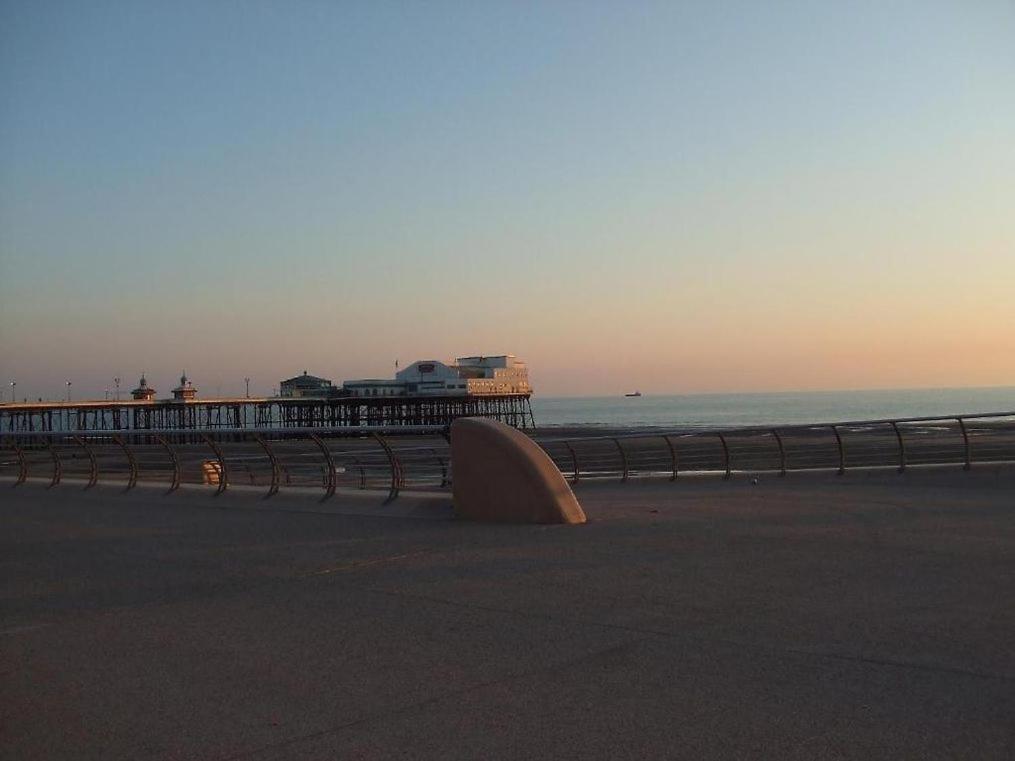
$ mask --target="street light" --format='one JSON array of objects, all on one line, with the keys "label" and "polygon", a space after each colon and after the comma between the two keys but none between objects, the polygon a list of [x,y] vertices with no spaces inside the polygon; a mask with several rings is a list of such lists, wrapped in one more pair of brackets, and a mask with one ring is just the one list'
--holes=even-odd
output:
[{"label": "street light", "polygon": [[120,387],[121,377],[114,377],[114,383],[116,388],[115,393],[115,400],[119,402],[120,396]]},{"label": "street light", "polygon": [[66,401],[69,402],[71,401],[71,390],[72,382],[69,380],[66,381],[67,393],[67,397]]},{"label": "street light", "polygon": [[249,377],[245,377],[246,393],[246,398],[250,399],[250,394],[249,389],[250,379]]},{"label": "street light", "polygon": [[11,401],[13,404],[15,401],[15,395],[16,381],[13,380],[9,382],[11,387],[12,392]]}]

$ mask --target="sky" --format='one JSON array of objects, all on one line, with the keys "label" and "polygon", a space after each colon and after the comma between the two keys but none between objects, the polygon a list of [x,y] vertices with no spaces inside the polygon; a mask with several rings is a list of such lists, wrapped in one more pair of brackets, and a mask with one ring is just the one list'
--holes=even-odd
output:
[{"label": "sky", "polygon": [[1015,385],[1015,4],[1009,0],[806,2],[256,2],[73,2],[0,0],[0,376],[6,396],[60,398],[71,379],[76,398],[100,398],[118,375],[129,390],[142,372],[163,393],[186,371],[203,394],[263,393],[302,370],[334,379],[387,376],[415,359],[512,352],[527,360],[537,394],[655,393]]}]

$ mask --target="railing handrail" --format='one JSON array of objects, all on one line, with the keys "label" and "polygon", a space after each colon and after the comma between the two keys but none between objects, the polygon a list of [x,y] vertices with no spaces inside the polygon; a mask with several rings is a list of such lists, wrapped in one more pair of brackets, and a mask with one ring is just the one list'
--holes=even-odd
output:
[{"label": "railing handrail", "polygon": [[92,438],[110,437],[120,435],[145,435],[164,436],[169,435],[192,436],[201,435],[244,436],[261,435],[259,436],[285,435],[292,437],[307,436],[311,433],[327,437],[344,438],[353,438],[375,434],[387,435],[400,434],[442,434],[448,427],[441,425],[414,425],[412,426],[381,426],[283,427],[264,428],[250,427],[152,428],[93,429],[58,431],[0,431],[0,438],[27,437],[71,437],[78,436]]},{"label": "railing handrail", "polygon": [[[642,430],[616,434],[588,435],[535,435],[540,442],[553,443],[583,441],[612,441],[618,438],[624,439],[651,438],[666,436],[707,436],[756,433],[757,434],[770,434],[774,430],[781,432],[837,427],[848,427],[916,423],[1015,417],[1015,411],[1001,412],[964,413],[943,415],[828,422],[754,425],[750,426],[714,426],[695,428],[671,428],[655,427]],[[582,428],[576,424],[575,428]]]}]

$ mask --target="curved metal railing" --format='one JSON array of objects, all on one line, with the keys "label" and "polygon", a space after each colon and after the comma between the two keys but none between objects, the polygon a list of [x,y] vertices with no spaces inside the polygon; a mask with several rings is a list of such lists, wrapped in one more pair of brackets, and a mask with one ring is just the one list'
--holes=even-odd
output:
[{"label": "curved metal railing", "polygon": [[[88,431],[0,434],[0,477],[18,484],[42,478],[52,487],[68,481],[90,488],[101,482],[122,483],[127,491],[142,483],[162,483],[171,494],[185,485],[204,485],[219,494],[232,487],[263,489],[267,498],[288,487],[321,490],[325,500],[344,490],[380,490],[393,500],[402,490],[446,491],[452,480],[449,440],[445,426],[400,426],[392,428],[291,428],[254,431],[240,428],[200,432],[169,430],[100,432]],[[572,483],[605,479],[668,478],[674,481],[686,474],[716,474],[728,479],[740,472],[786,474],[792,471],[825,470],[841,473],[858,468],[893,468],[903,473],[908,467],[930,465],[971,468],[978,464],[1015,462],[1015,411],[948,416],[837,422],[786,426],[657,431],[595,436],[540,435],[533,437]]]},{"label": "curved metal railing", "polygon": [[638,477],[668,477],[672,481],[685,474],[719,474],[728,479],[736,472],[767,472],[785,475],[790,471],[831,470],[841,474],[855,468],[893,468],[903,473],[908,467],[930,465],[956,465],[968,470],[976,463],[1015,462],[1015,411],[961,415],[737,428],[692,429],[595,436],[543,436],[535,439],[572,483],[587,479],[616,479],[623,481]]},{"label": "curved metal railing", "polygon": [[90,489],[99,482],[122,483],[128,491],[140,483],[163,483],[171,494],[187,484],[212,487],[217,495],[231,487],[262,488],[267,498],[287,487],[321,489],[326,500],[342,489],[386,491],[389,499],[394,499],[403,489],[430,490],[448,487],[450,455],[445,426],[399,426],[395,428],[339,429],[293,429],[253,430],[239,428],[200,432],[173,430],[120,431],[113,433],[88,431],[0,434],[0,476],[13,477],[15,486],[37,478],[47,479],[49,487],[72,481]]}]

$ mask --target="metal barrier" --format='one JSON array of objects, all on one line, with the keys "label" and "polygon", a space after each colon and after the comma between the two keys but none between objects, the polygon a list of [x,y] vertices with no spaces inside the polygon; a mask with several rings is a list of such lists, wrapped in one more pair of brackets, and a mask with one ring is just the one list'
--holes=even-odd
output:
[{"label": "metal barrier", "polygon": [[[71,481],[90,489],[100,481],[122,483],[127,491],[141,482],[165,483],[172,494],[185,484],[204,484],[220,495],[233,485],[234,473],[244,474],[243,485],[263,487],[266,499],[288,486],[322,491],[324,501],[342,489],[387,491],[387,500],[394,500],[404,489],[445,491],[453,481],[447,428],[440,426],[399,426],[352,429],[289,428],[253,431],[239,428],[203,432],[168,430],[102,432],[88,431],[0,434],[0,476],[11,476],[15,486],[40,477],[48,478],[50,488]],[[641,432],[617,435],[560,437],[544,434],[533,437],[570,481],[664,477],[674,482],[689,474],[717,474],[728,480],[733,474],[771,472],[783,477],[793,471],[827,470],[842,474],[848,469],[892,468],[901,473],[916,465],[958,466],[968,470],[985,463],[1015,463],[1015,411],[960,415],[760,427]]]},{"label": "metal barrier", "polygon": [[276,495],[282,486],[324,490],[322,499],[331,499],[341,487],[360,490],[384,489],[391,501],[405,488],[441,490],[449,486],[449,443],[444,426],[401,426],[330,430],[294,428],[253,431],[239,428],[197,432],[168,429],[108,432],[82,431],[0,434],[0,476],[10,467],[15,472],[14,486],[44,475],[52,486],[73,481],[88,489],[102,481],[122,484],[127,492],[141,483],[163,482],[171,494],[185,484],[213,486],[216,496],[235,486],[262,486],[265,498]]},{"label": "metal barrier", "polygon": [[534,437],[572,483],[594,479],[613,479],[623,482],[638,477],[667,477],[672,481],[688,473],[719,474],[726,480],[738,472],[770,472],[785,477],[790,471],[827,470],[843,474],[849,469],[870,468],[893,468],[901,473],[914,466],[935,465],[957,465],[968,471],[977,464],[1015,462],[1015,411],[972,414],[759,427],[670,430],[596,436],[554,436],[545,434]]}]

